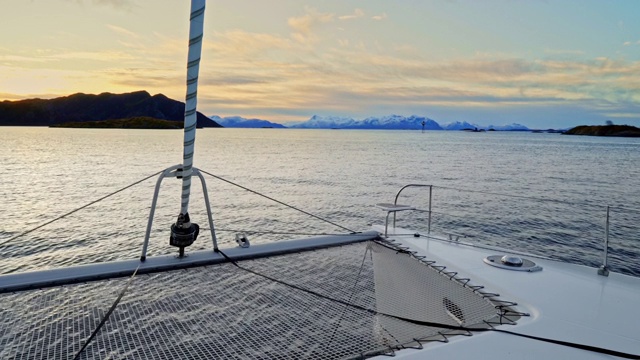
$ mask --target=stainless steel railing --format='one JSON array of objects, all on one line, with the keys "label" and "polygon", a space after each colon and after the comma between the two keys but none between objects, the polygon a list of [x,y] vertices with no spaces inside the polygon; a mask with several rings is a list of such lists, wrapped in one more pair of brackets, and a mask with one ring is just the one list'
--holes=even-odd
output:
[{"label": "stainless steel railing", "polygon": [[[640,221],[640,210],[614,205],[605,205],[604,222],[596,221],[602,214],[602,205],[594,202],[574,202],[563,200],[537,198],[524,195],[514,195],[472,190],[459,189],[428,184],[410,184],[403,186],[396,194],[393,204],[399,206],[406,201],[415,211],[427,213],[427,218],[420,216],[423,226],[426,219],[427,234],[432,234],[435,215],[436,225],[441,221],[449,225],[460,224],[464,231],[456,231],[456,236],[486,238],[492,240],[502,237],[499,241],[525,240],[518,245],[527,248],[535,247],[531,244],[539,240],[538,250],[555,249],[551,257],[566,261],[576,261],[584,264],[579,256],[586,256],[585,263],[598,266],[598,275],[607,276],[612,268],[611,259],[611,245],[612,235],[616,241],[614,245],[614,256],[619,263],[621,257],[627,256],[623,261],[626,266],[635,269],[631,272],[636,275],[640,274],[640,269],[636,269],[628,257],[636,258],[640,257],[640,247],[632,240],[638,235],[637,226]],[[409,200],[405,190],[411,188],[428,188],[428,197],[426,209]],[[509,198],[508,203],[512,208],[497,214],[487,214],[484,205],[489,204],[491,209],[503,202],[499,197]],[[437,198],[444,206],[444,211],[434,211],[434,192],[436,190],[456,192],[454,197],[451,192]],[[465,198],[464,193],[477,193],[469,195],[475,206],[466,206],[461,199]],[[460,216],[461,209],[478,212],[474,216]],[[613,214],[617,216],[618,223],[613,226],[612,221]],[[637,212],[638,218],[627,216],[631,212]],[[394,228],[398,219],[394,211],[393,218]],[[491,195],[480,201],[480,195]],[[446,206],[451,199],[455,206]],[[418,197],[419,193],[413,193],[411,199]],[[595,251],[600,251],[600,256],[594,257]],[[471,234],[477,234],[466,236],[464,230]],[[450,234],[446,230],[438,233]],[[500,224],[490,223],[493,219]],[[423,195],[421,202],[426,202]],[[405,215],[404,219],[413,215]],[[532,206],[525,205],[528,201]],[[547,210],[549,214],[542,215]]]},{"label": "stainless steel railing", "polygon": [[[414,187],[429,187],[429,197],[428,210],[426,210],[428,213],[428,235],[431,231],[431,223],[432,217],[431,219],[432,209],[432,203],[433,185],[413,184],[409,184],[402,187],[395,196],[394,205],[398,205],[398,199],[403,190],[407,188]],[[396,225],[396,214],[394,211],[393,218],[393,222],[394,228]],[[425,211],[423,210],[415,209],[418,211]]]}]

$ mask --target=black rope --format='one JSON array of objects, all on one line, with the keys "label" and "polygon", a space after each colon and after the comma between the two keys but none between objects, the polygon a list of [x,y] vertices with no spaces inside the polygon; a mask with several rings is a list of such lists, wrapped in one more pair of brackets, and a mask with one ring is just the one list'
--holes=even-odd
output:
[{"label": "black rope", "polygon": [[308,212],[268,196],[243,186],[236,183],[213,174],[203,170],[199,169],[199,171],[220,180],[260,196],[300,212],[312,217],[328,223],[344,230],[350,231],[351,233],[355,233],[355,231],[326,219],[314,214]]},{"label": "black rope", "polygon": [[44,223],[24,232],[6,240],[2,242],[0,242],[0,246],[12,241],[32,232],[41,228],[54,222],[62,219],[78,211],[90,206],[125,190],[149,179],[161,173],[163,171],[159,171],[140,180],[133,183],[113,192],[91,202],[55,218],[49,221]]},{"label": "black rope", "polygon": [[422,326],[469,332],[487,332],[492,331],[526,338],[573,348],[629,359],[640,359],[640,355],[626,353],[604,348],[581,344],[523,334],[491,327],[489,328],[471,328],[440,323],[417,320],[389,314],[366,308],[343,300],[332,298],[315,291],[307,289],[297,285],[292,284],[241,266],[236,262],[221,251],[217,251],[229,262],[241,269],[255,275],[280,284],[318,297],[333,302],[337,303],[376,315],[384,316],[395,319]]},{"label": "black rope", "polygon": [[[356,292],[356,288],[358,283],[360,279],[360,276],[364,267],[367,253],[370,251],[369,247],[367,246],[366,250],[365,250],[361,264],[349,298],[348,303],[350,303],[353,297]],[[340,325],[348,307],[346,305],[342,311],[340,317],[338,321],[334,327],[333,331],[327,346],[330,346]]]},{"label": "black rope", "polygon": [[135,277],[140,266],[139,264],[127,282],[125,286],[119,294],[119,295],[101,321],[82,347],[75,356],[73,360],[78,360],[85,349],[97,334],[106,322],[117,306]]}]

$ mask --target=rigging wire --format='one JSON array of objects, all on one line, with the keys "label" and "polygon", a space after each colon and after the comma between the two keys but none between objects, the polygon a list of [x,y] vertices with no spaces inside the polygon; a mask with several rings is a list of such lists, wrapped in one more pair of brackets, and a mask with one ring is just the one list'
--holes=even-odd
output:
[{"label": "rigging wire", "polygon": [[0,247],[12,241],[30,233],[52,223],[62,219],[76,212],[92,205],[112,196],[121,192],[138,184],[147,180],[161,173],[161,171],[155,173],[133,183],[115,191],[104,196],[80,207],[66,213],[51,220],[37,226],[21,233],[4,241],[0,242]]},{"label": "rigging wire", "polygon": [[355,231],[331,221],[327,219],[311,213],[273,198],[259,192],[238,184],[234,182],[208,172],[201,169],[199,171],[215,178],[224,182],[228,183],[232,185],[270,200],[287,207],[305,214],[312,217],[328,223],[335,226],[348,231],[355,234]]},{"label": "rigging wire", "polygon": [[81,348],[72,360],[78,360],[85,349],[94,338],[106,322],[117,306],[128,289],[133,280],[136,275],[141,264],[140,263],[129,279],[108,311],[94,330]]},{"label": "rigging wire", "polygon": [[[366,250],[365,250],[361,264],[349,298],[348,303],[351,303],[352,299],[356,292],[358,282],[359,282],[362,271],[364,267],[367,254],[371,249],[367,246]],[[330,339],[327,346],[330,346],[333,341],[337,331],[348,308],[349,307],[345,306],[342,311],[340,316],[336,324],[333,329]]]},{"label": "rigging wire", "polygon": [[588,351],[598,353],[610,355],[622,358],[640,360],[640,355],[622,352],[617,351],[605,348],[553,339],[534,336],[496,328],[492,327],[486,328],[473,328],[426,321],[417,320],[389,314],[381,312],[358,305],[342,300],[330,297],[313,290],[308,289],[273,277],[239,265],[236,261],[227,256],[223,251],[218,250],[219,253],[229,262],[240,269],[271,281],[306,293],[329,301],[376,315],[383,316],[422,326],[469,332],[497,332],[549,343]]}]

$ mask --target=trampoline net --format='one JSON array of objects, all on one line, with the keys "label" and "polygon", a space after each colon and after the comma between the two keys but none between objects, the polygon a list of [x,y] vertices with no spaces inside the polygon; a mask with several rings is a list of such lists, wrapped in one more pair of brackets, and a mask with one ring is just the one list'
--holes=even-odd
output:
[{"label": "trampoline net", "polygon": [[[238,262],[239,267],[231,263],[136,276],[118,305],[105,324],[81,354],[79,359],[329,359],[366,358],[432,340],[443,340],[455,331],[413,324],[385,314],[406,318],[454,325],[475,326],[502,319],[505,312],[504,302],[497,300],[434,266],[409,254],[401,252],[390,243],[377,240],[336,247]],[[124,278],[0,295],[0,359],[73,359],[103,318],[128,281]]]}]

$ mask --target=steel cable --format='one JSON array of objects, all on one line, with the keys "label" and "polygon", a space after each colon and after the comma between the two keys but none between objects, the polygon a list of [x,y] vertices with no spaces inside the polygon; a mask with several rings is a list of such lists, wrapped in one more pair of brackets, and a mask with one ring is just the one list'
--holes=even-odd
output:
[{"label": "steel cable", "polygon": [[201,169],[199,171],[215,178],[222,181],[230,184],[237,187],[265,198],[292,209],[300,212],[309,216],[320,220],[355,234],[355,231],[314,214],[308,212],[278,200],[246,187],[238,184],[234,182],[208,172]]},{"label": "steel cable", "polygon": [[21,233],[2,242],[0,242],[0,247],[12,241],[32,232],[52,223],[62,219],[76,212],[99,202],[103,200],[121,192],[136,185],[149,179],[161,173],[163,171],[159,171],[142,179],[124,187],[82,206],[66,213],[42,224]]}]

